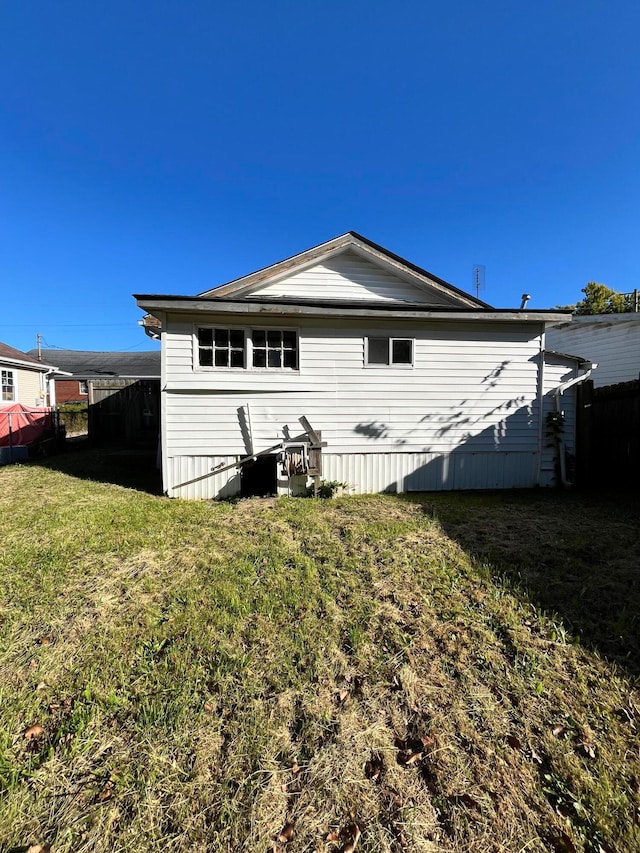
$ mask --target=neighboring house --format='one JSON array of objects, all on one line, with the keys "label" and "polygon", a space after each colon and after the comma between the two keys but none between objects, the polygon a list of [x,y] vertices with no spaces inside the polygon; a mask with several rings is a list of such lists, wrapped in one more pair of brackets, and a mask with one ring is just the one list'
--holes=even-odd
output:
[{"label": "neighboring house", "polygon": [[[126,352],[93,351],[58,349],[41,349],[40,354],[43,360],[54,361],[65,375],[55,377],[57,403],[80,403],[89,404],[97,401],[104,391],[116,391],[139,380],[160,380],[160,351]],[[38,350],[29,350],[29,355],[37,360]]]},{"label": "neighboring house", "polygon": [[160,349],[143,352],[104,352],[55,349],[40,351],[44,359],[55,359],[64,375],[56,376],[56,392],[59,403],[84,403],[88,408],[88,437],[96,443],[123,445],[134,447],[148,446],[156,449],[158,441],[159,417]]},{"label": "neighboring house", "polygon": [[636,313],[621,314],[575,315],[566,321],[547,329],[547,345],[552,349],[578,353],[597,364],[592,374],[594,386],[598,387],[636,380],[640,377],[640,314]]},{"label": "neighboring house", "polygon": [[569,451],[573,448],[574,387],[561,394],[558,385],[585,377],[583,360],[544,352],[544,327],[567,316],[563,312],[495,309],[352,231],[286,260],[196,296],[136,295],[137,304],[150,315],[143,322],[154,335],[160,324],[162,343],[162,465],[165,492],[171,497],[212,498],[236,494],[297,493],[307,484],[307,475],[320,471],[324,480],[346,482],[357,492],[526,487],[554,482],[554,448],[546,432],[546,416],[557,408],[565,415],[563,442]]},{"label": "neighboring house", "polygon": [[13,405],[17,403],[30,407],[51,406],[56,405],[55,387],[52,377],[58,368],[53,366],[48,359],[41,361],[29,354],[18,350],[4,343],[0,343],[0,407]]}]

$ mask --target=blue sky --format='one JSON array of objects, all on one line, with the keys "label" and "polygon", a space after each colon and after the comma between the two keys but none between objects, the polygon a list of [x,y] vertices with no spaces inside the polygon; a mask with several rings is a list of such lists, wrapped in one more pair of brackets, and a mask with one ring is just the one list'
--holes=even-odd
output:
[{"label": "blue sky", "polygon": [[590,278],[627,292],[640,284],[640,50],[640,4],[633,0],[500,1],[296,2],[132,2],[23,1],[1,4],[0,117],[0,340],[22,349],[33,348],[38,331],[49,345],[81,349],[145,349],[150,343],[140,330],[133,292],[194,294],[353,229],[458,286],[471,291],[473,265],[486,267],[485,300],[499,307],[518,307],[522,292],[532,293],[531,308],[574,302]]}]

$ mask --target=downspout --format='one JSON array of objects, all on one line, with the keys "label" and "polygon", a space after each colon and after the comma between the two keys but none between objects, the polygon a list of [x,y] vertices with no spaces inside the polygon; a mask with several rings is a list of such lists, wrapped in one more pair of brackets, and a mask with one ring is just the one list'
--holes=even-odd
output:
[{"label": "downspout", "polygon": [[540,486],[542,465],[544,434],[544,378],[545,356],[545,326],[543,323],[540,338],[540,348],[539,352],[540,366],[538,379],[537,400],[539,417],[538,430],[537,457],[537,469],[536,484]]},{"label": "downspout", "polygon": [[[598,365],[596,363],[584,362],[585,366],[589,365],[586,372],[563,383],[553,389],[554,404],[557,415],[561,415],[560,400],[560,396],[571,387],[587,380]],[[566,464],[564,440],[560,434],[557,440],[559,456],[561,484],[565,487],[570,487],[574,484],[569,482],[566,475]]]}]

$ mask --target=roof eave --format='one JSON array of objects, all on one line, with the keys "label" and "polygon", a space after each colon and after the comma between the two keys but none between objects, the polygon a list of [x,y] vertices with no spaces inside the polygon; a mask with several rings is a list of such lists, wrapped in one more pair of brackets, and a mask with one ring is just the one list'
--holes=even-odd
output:
[{"label": "roof eave", "polygon": [[157,295],[135,294],[134,298],[141,309],[150,312],[159,311],[260,316],[298,316],[319,317],[421,319],[438,321],[451,320],[469,320],[497,322],[522,322],[549,323],[561,321],[567,314],[555,311],[533,311],[509,309],[480,309],[470,308],[448,309],[421,309],[410,306],[403,308],[353,307],[342,306],[330,307],[275,302],[253,302],[241,300],[220,300],[213,298],[195,297],[191,298]]},{"label": "roof eave", "polygon": [[58,368],[52,365],[38,362],[26,361],[3,356],[0,356],[0,363],[28,369],[37,370],[44,372],[53,371],[57,370]]}]

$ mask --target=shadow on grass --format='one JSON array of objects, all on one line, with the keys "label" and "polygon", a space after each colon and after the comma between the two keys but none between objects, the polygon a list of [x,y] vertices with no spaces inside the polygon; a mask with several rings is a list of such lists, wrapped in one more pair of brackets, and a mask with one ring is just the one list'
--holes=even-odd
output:
[{"label": "shadow on grass", "polygon": [[145,450],[122,449],[110,447],[94,447],[85,439],[68,441],[64,450],[52,456],[34,459],[29,463],[61,472],[76,478],[118,485],[155,495],[162,494],[161,472],[156,469],[156,453]]},{"label": "shadow on grass", "polygon": [[569,632],[583,643],[624,668],[634,677],[640,677],[640,498],[636,495],[577,492],[536,492],[471,493],[406,495],[405,499],[421,504],[427,514],[439,522],[446,534],[477,560],[489,566],[494,575],[525,594],[533,606],[558,615]]}]

